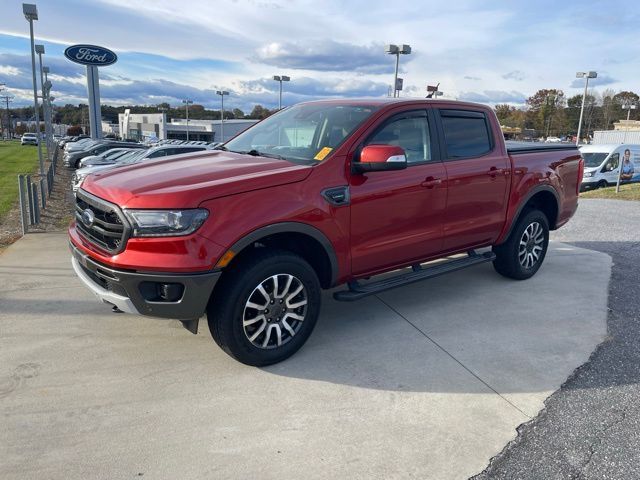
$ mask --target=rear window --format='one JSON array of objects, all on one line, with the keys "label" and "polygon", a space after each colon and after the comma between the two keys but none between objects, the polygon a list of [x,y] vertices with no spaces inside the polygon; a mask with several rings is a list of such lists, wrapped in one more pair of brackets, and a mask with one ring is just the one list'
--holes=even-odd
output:
[{"label": "rear window", "polygon": [[487,121],[485,115],[481,112],[457,110],[441,110],[440,112],[446,145],[447,155],[450,159],[481,156],[488,153],[492,150],[492,141]]}]

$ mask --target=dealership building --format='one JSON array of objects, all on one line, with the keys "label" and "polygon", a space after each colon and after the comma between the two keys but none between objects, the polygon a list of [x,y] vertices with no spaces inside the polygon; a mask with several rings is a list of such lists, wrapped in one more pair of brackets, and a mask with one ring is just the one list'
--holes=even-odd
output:
[{"label": "dealership building", "polygon": [[[127,110],[119,115],[119,131],[122,137],[139,140],[160,139],[173,139],[186,140],[188,135],[189,140],[193,140],[213,142],[226,141],[257,122],[259,120],[245,119],[239,119],[225,120],[223,126],[221,120],[198,120],[172,119],[168,123],[165,113],[132,114]],[[224,138],[221,136],[224,128]]]}]

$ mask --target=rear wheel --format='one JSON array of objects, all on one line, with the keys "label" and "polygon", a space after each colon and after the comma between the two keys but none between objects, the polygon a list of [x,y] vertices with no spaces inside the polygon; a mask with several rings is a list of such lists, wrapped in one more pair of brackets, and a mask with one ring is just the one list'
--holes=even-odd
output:
[{"label": "rear wheel", "polygon": [[549,227],[547,217],[539,210],[530,210],[519,218],[515,227],[506,242],[493,248],[496,258],[493,263],[495,271],[506,277],[521,280],[530,278],[536,273],[542,264],[547,252],[549,237]]},{"label": "rear wheel", "polygon": [[242,363],[255,366],[264,366],[282,361],[294,354],[308,339],[318,318],[320,307],[320,284],[312,267],[301,257],[285,251],[271,251],[251,255],[230,268],[211,301],[207,311],[210,331],[217,344],[228,354]]}]

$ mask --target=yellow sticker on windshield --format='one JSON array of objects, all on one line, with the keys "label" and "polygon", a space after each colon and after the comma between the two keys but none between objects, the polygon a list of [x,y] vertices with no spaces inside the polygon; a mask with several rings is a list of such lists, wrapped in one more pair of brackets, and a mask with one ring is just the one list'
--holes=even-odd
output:
[{"label": "yellow sticker on windshield", "polygon": [[324,160],[327,155],[332,151],[332,148],[328,147],[324,147],[315,155],[314,159],[320,161]]}]

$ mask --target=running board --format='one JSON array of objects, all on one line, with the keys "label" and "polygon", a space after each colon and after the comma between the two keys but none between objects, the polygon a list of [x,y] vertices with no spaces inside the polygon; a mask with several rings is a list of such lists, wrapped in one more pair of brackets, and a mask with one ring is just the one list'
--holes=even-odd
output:
[{"label": "running board", "polygon": [[368,283],[364,285],[360,284],[356,281],[349,283],[349,289],[333,293],[334,299],[340,301],[354,301],[359,299],[395,288],[456,271],[469,267],[480,264],[493,261],[496,258],[494,252],[486,252],[479,254],[473,252],[469,252],[468,256],[444,262],[436,265],[424,267],[417,265],[412,266],[412,271],[374,282]]}]

